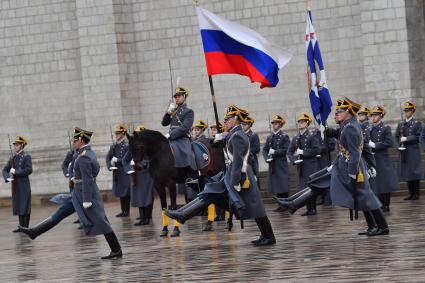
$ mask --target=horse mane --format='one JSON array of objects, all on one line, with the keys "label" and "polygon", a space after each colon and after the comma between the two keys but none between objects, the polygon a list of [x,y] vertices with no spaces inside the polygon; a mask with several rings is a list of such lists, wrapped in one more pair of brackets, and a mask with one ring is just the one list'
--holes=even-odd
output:
[{"label": "horse mane", "polygon": [[152,166],[151,169],[160,169],[161,171],[168,166],[173,163],[171,149],[168,139],[161,133],[157,131],[153,130],[146,129],[140,132],[134,134],[134,143],[142,143],[146,154],[150,161]]}]

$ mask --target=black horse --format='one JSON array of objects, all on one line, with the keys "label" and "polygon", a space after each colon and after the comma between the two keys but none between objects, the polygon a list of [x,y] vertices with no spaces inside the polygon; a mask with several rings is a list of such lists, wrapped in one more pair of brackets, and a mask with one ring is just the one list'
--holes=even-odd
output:
[{"label": "black horse", "polygon": [[[176,194],[176,184],[184,184],[191,179],[197,179],[201,172],[193,170],[190,166],[182,168],[175,168],[174,158],[170,144],[167,138],[157,131],[147,129],[142,131],[134,132],[132,136],[128,135],[129,147],[136,167],[142,166],[142,161],[148,158],[150,166],[150,173],[154,180],[154,186],[160,198],[162,211],[167,209],[166,187],[168,188],[170,199],[170,209],[177,209]],[[222,169],[221,162],[217,162],[218,156],[216,151],[211,151],[211,147],[206,147],[208,151],[209,159],[208,165],[200,170],[204,172],[217,173]],[[163,229],[160,237],[168,236],[168,217],[162,212],[163,220]],[[174,228],[172,236],[180,236],[179,223],[174,220]]]}]

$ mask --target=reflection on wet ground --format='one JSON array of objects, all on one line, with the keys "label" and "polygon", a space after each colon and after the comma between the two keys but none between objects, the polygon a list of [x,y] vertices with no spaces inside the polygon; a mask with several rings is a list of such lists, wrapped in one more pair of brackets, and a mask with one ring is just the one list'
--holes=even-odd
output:
[{"label": "reflection on wet ground", "polygon": [[[11,208],[0,208],[0,282],[28,281],[73,282],[92,280],[100,281],[177,282],[308,282],[362,282],[367,281],[420,282],[425,280],[425,221],[424,200],[412,202],[403,201],[398,196],[393,202],[388,218],[391,229],[391,235],[371,238],[356,235],[365,225],[364,220],[349,222],[347,210],[320,206],[318,216],[302,217],[298,214],[292,216],[285,212],[273,212],[275,205],[266,205],[278,241],[275,246],[262,248],[253,247],[250,242],[258,236],[258,231],[253,221],[245,221],[245,229],[241,230],[237,222],[233,232],[227,232],[223,222],[215,223],[213,232],[201,232],[204,221],[200,216],[182,226],[181,238],[160,238],[161,222],[158,200],[155,207],[153,224],[146,226],[133,226],[138,212],[134,209],[130,218],[123,219],[113,217],[119,210],[119,203],[107,203],[106,208],[124,251],[124,259],[103,261],[98,258],[110,252],[104,237],[88,237],[72,223],[77,217],[72,216],[61,223],[52,230],[32,241],[22,234],[11,233],[17,222],[17,217],[11,216]],[[33,207],[32,225],[55,211],[56,206],[42,207]]]}]

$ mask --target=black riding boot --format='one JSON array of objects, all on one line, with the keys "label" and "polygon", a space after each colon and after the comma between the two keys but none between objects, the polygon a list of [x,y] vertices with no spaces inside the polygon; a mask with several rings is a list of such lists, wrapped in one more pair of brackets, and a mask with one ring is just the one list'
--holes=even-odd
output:
[{"label": "black riding boot", "polygon": [[382,208],[383,212],[387,212],[391,209],[389,209],[390,199],[390,193],[384,193],[386,194],[382,194],[382,199],[381,201],[383,205]]},{"label": "black riding boot", "polygon": [[165,210],[165,214],[169,217],[176,220],[180,223],[183,224],[189,219],[197,215],[210,204],[206,201],[197,197],[189,203],[182,207],[178,210]]},{"label": "black riding boot", "polygon": [[144,225],[142,224],[145,222],[146,218],[145,208],[143,207],[142,207],[137,208],[139,209],[140,220],[137,222],[133,224],[136,226]]},{"label": "black riding boot", "polygon": [[259,218],[257,218],[255,220],[260,230],[261,234],[261,236],[256,240],[252,241],[253,244],[257,246],[261,246],[272,245],[276,243],[276,241],[271,224],[267,216]]},{"label": "black riding boot", "polygon": [[375,209],[377,210],[372,210],[371,213],[372,214],[377,227],[374,229],[373,229],[367,233],[368,236],[372,236],[385,235],[389,234],[389,230],[388,225],[386,221],[385,217],[381,209]]},{"label": "black riding boot", "polygon": [[60,221],[55,220],[51,217],[49,217],[43,221],[35,226],[31,228],[26,227],[22,226],[19,226],[19,232],[25,233],[27,235],[33,240],[40,235],[46,232],[58,224]]},{"label": "black riding boot", "polygon": [[365,219],[367,224],[367,228],[363,231],[359,232],[358,235],[367,235],[373,230],[377,228],[374,218],[371,212],[369,211],[363,211]]},{"label": "black riding boot", "polygon": [[412,200],[412,198],[414,194],[414,189],[412,185],[412,181],[407,181],[407,184],[409,193],[408,197],[404,198],[404,200]]},{"label": "black riding boot", "polygon": [[[288,198],[289,194],[290,193],[280,193],[276,194],[276,197],[281,199],[285,199]],[[286,208],[284,208],[279,205],[274,211],[277,212],[282,212],[286,210]]]},{"label": "black riding boot", "polygon": [[411,199],[413,200],[419,200],[420,196],[420,180],[416,180],[414,183],[414,198]]},{"label": "black riding boot", "polygon": [[123,202],[123,212],[122,217],[128,217],[130,214],[130,203],[131,201],[130,196],[125,196]]},{"label": "black riding boot", "polygon": [[19,223],[18,228],[12,231],[14,233],[20,232],[19,227],[20,226],[24,226],[23,217],[23,215],[18,215]]},{"label": "black riding boot", "polygon": [[109,247],[110,245],[111,250],[110,254],[100,258],[103,259],[122,258],[122,252],[121,247],[116,236],[114,232],[111,232],[107,234],[104,234],[106,240],[107,240]]},{"label": "black riding boot", "polygon": [[30,219],[30,214],[26,214],[28,215],[24,215],[23,218],[23,227],[27,227],[27,228],[29,227]]},{"label": "black riding boot", "polygon": [[150,222],[152,218],[153,204],[153,199],[151,205],[148,206],[144,209],[146,217],[145,215],[145,223],[144,221],[143,225],[147,225],[151,223]]},{"label": "black riding boot", "polygon": [[274,198],[282,207],[286,207],[289,211],[291,214],[295,213],[298,209],[306,205],[310,200],[315,199],[315,198],[318,194],[318,192],[316,192],[310,189],[311,188],[307,188],[303,190],[303,193],[296,198],[290,201],[288,201],[284,199]]},{"label": "black riding boot", "polygon": [[216,216],[214,220],[215,221],[224,221],[225,219],[225,209],[224,209],[220,207],[216,207]]},{"label": "black riding boot", "polygon": [[121,212],[115,216],[118,217],[123,217],[124,211],[124,205],[125,207],[124,201],[125,203],[124,197],[120,197],[120,202]]}]

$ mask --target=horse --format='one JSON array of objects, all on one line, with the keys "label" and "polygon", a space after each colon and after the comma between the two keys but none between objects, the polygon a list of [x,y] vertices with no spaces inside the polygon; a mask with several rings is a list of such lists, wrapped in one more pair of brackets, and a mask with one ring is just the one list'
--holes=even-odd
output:
[{"label": "horse", "polygon": [[[170,199],[170,209],[177,209],[176,194],[177,196],[176,184],[184,184],[191,179],[198,179],[200,172],[193,170],[190,166],[182,168],[175,167],[174,158],[170,144],[167,138],[159,132],[154,130],[144,129],[146,130],[133,132],[133,136],[126,134],[129,141],[129,149],[132,155],[136,168],[142,166],[143,159],[148,159],[150,166],[149,171],[154,181],[154,186],[160,198],[161,208],[163,211],[167,208],[167,197],[166,188],[168,188]],[[208,150],[208,163],[207,167],[202,169],[206,172],[219,172],[219,169],[215,168],[219,163],[215,161],[214,157],[216,154],[211,154],[210,148],[206,146]],[[160,236],[165,238],[168,234],[168,227],[169,221],[167,216],[162,211],[163,221],[163,228]],[[174,228],[172,237],[178,237],[180,234],[179,223],[174,220]]]}]

